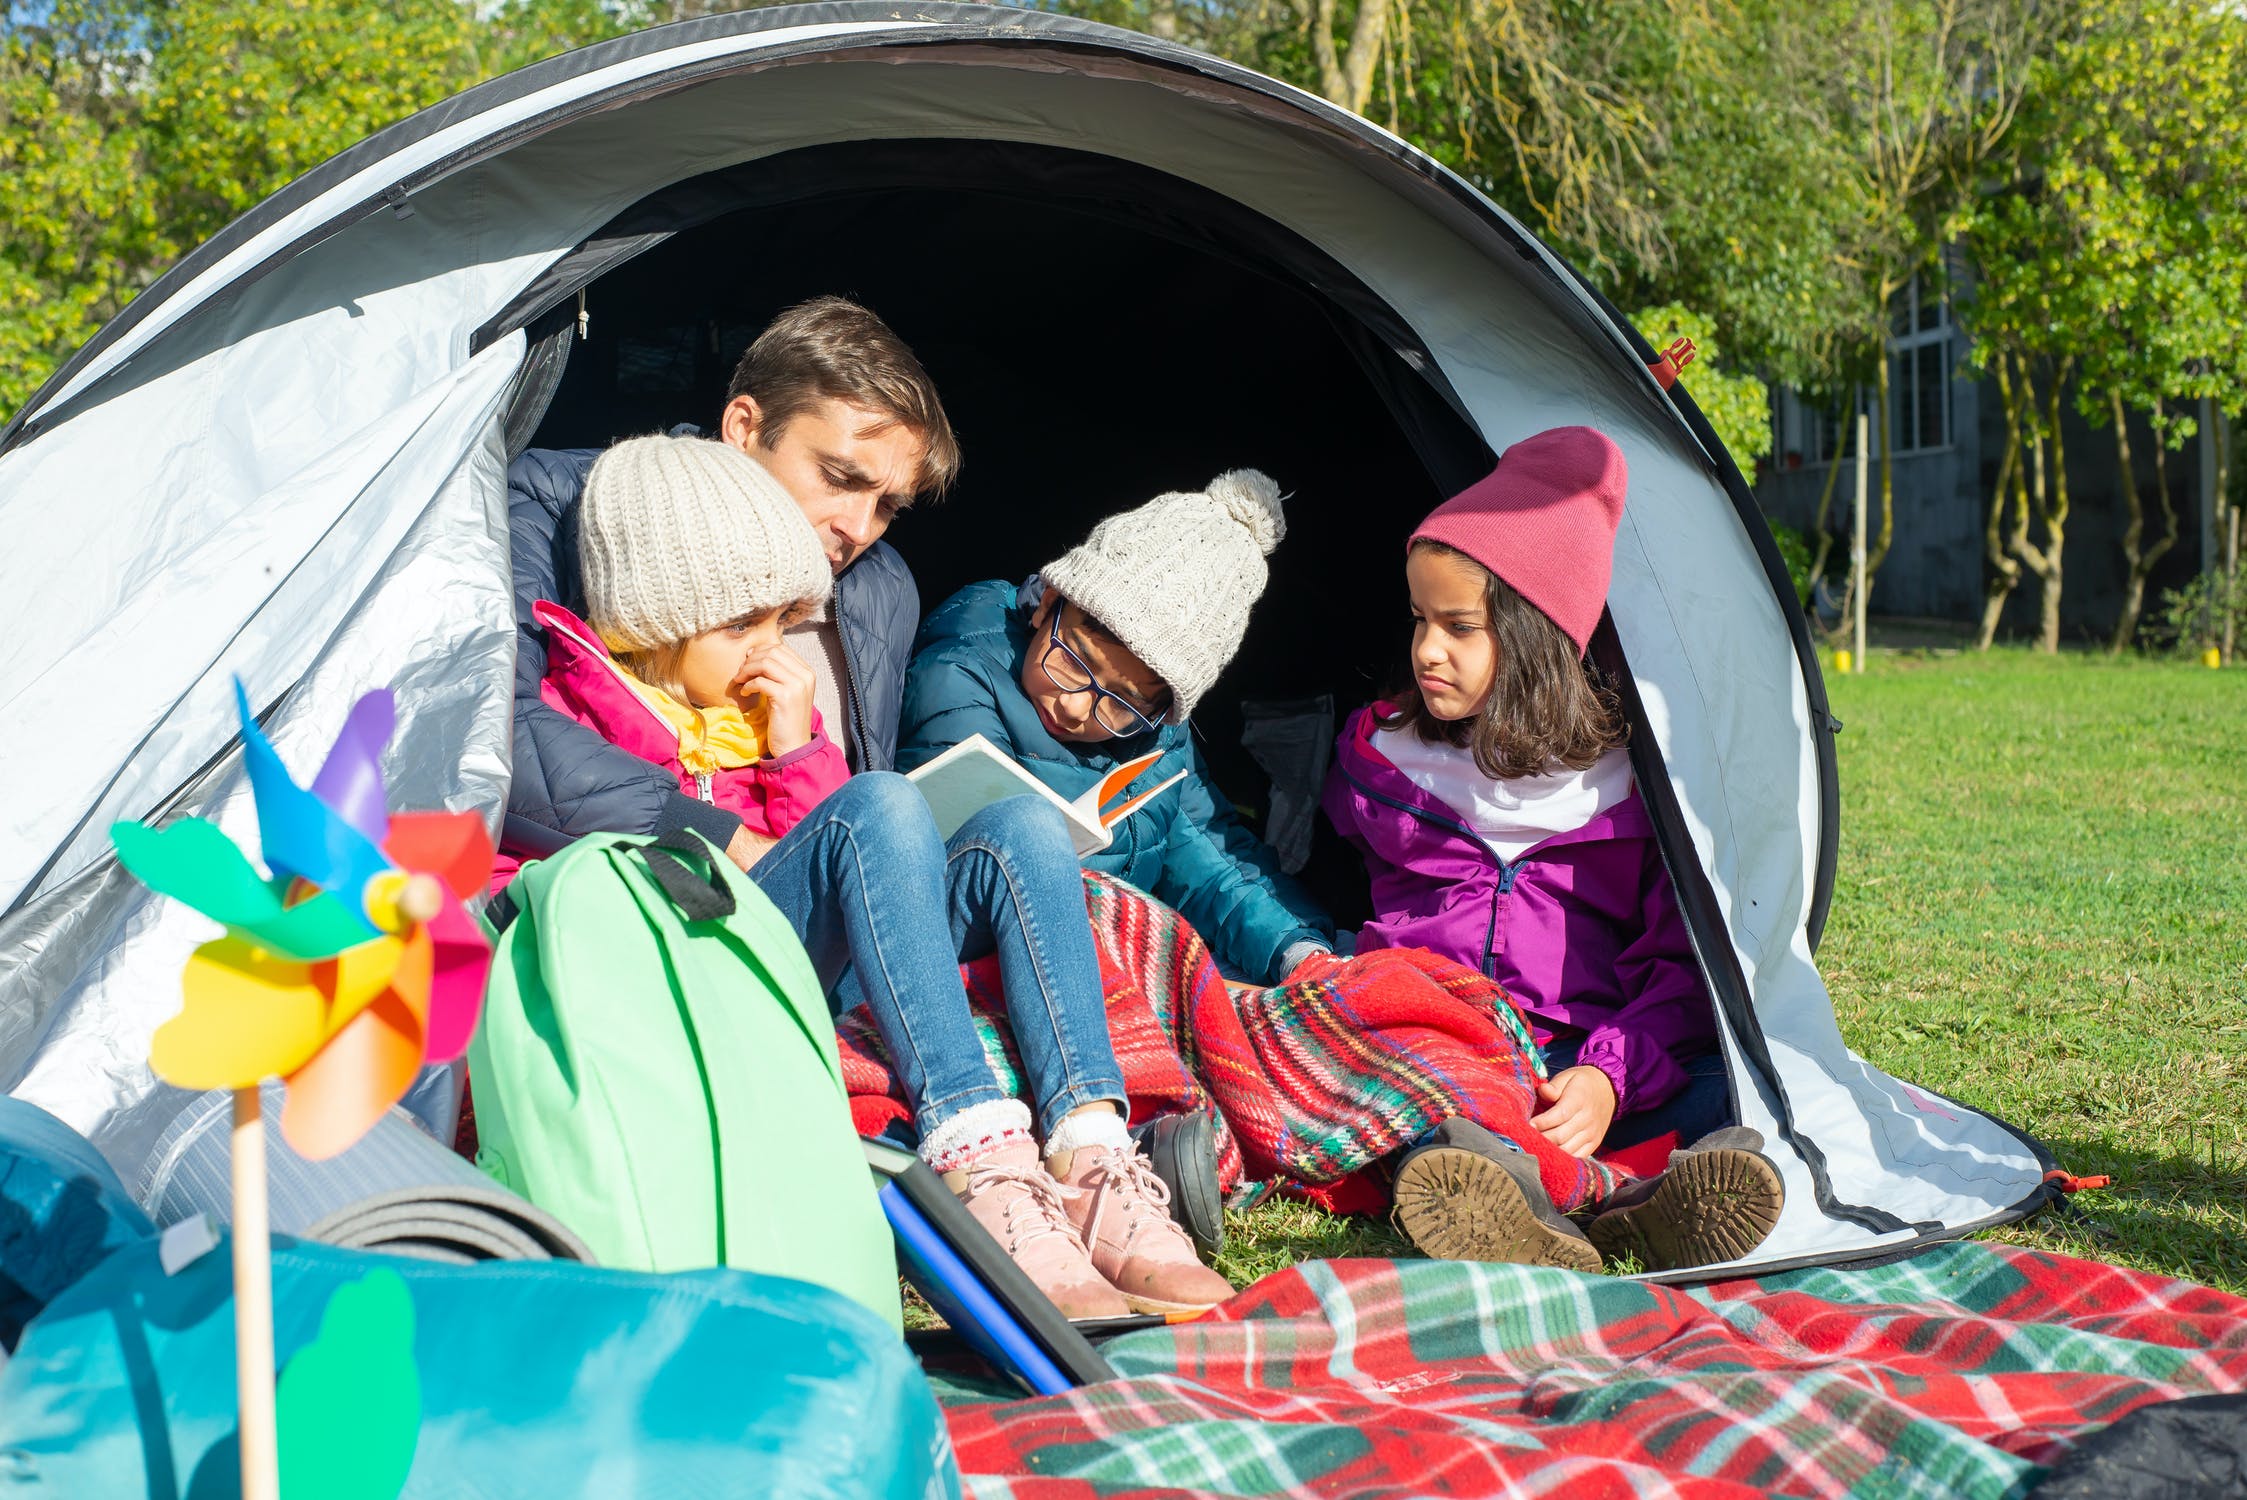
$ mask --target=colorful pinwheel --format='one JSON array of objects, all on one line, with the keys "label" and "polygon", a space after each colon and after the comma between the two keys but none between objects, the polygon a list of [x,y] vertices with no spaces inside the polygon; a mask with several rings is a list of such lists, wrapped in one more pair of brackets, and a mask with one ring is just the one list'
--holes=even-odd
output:
[{"label": "colorful pinwheel", "polygon": [[[393,695],[379,690],[358,700],[309,790],[296,785],[254,720],[239,681],[235,696],[267,876],[214,824],[190,818],[161,829],[124,821],[111,830],[121,861],[140,881],[226,925],[227,933],[195,949],[183,973],[184,1008],[153,1036],[150,1066],[180,1087],[233,1091],[232,1184],[239,1462],[244,1500],[279,1500],[279,1453],[273,1357],[269,1223],[260,1082],[273,1074],[286,1081],[280,1129],[291,1147],[309,1160],[330,1158],[351,1146],[405,1093],[424,1063],[460,1057],[479,1019],[491,947],[462,904],[488,883],[495,851],[480,818],[472,813],[388,813],[379,760],[396,723]],[[315,1406],[326,1365],[316,1357],[296,1385]],[[337,1295],[322,1340],[351,1289]]]},{"label": "colorful pinwheel", "polygon": [[225,924],[228,933],[196,949],[183,973],[184,1009],[155,1033],[150,1064],[167,1081],[192,1089],[254,1090],[263,1077],[279,1075],[287,1084],[280,1128],[292,1148],[308,1159],[325,1159],[349,1147],[404,1094],[425,1062],[445,1062],[463,1054],[479,1017],[491,948],[463,903],[489,882],[494,850],[480,816],[469,812],[388,813],[379,761],[396,721],[392,694],[382,689],[359,699],[309,789],[296,785],[254,720],[238,683],[237,701],[267,878],[215,824],[190,818],[160,829],[126,821],[111,831],[122,862],[143,883]]}]

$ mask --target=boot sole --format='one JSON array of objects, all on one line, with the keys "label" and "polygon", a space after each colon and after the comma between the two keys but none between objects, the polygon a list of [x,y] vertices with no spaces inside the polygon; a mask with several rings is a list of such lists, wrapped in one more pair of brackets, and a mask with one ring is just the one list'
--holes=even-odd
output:
[{"label": "boot sole", "polygon": [[[1171,1131],[1156,1133],[1154,1140],[1160,1150],[1149,1155],[1159,1174],[1172,1188],[1171,1216],[1204,1254],[1214,1256],[1225,1248],[1223,1203],[1216,1172],[1216,1137],[1213,1123],[1206,1114],[1184,1115]],[[1190,1161],[1200,1169],[1189,1173],[1182,1169]]]},{"label": "boot sole", "polygon": [[1415,1246],[1433,1258],[1548,1266],[1597,1273],[1602,1267],[1594,1246],[1541,1223],[1519,1184],[1503,1167],[1471,1151],[1446,1146],[1417,1151],[1399,1169],[1394,1187],[1395,1220]]},{"label": "boot sole", "polygon": [[1651,1198],[1643,1204],[1602,1215],[1587,1226],[1587,1234],[1600,1253],[1612,1261],[1633,1257],[1644,1271],[1667,1271],[1722,1263],[1741,1258],[1761,1244],[1777,1224],[1784,1204],[1784,1184],[1775,1166],[1760,1155],[1743,1150],[1725,1149],[1688,1154],[1671,1167]]}]

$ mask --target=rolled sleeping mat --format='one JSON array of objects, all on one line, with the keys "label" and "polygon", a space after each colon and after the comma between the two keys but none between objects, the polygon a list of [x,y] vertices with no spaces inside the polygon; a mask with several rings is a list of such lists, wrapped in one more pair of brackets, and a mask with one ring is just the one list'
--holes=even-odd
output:
[{"label": "rolled sleeping mat", "polygon": [[[352,1148],[327,1161],[309,1161],[290,1149],[279,1130],[283,1085],[268,1080],[262,1092],[272,1231],[300,1239],[451,1263],[493,1260],[569,1260],[591,1264],[594,1258],[581,1240],[552,1215],[505,1188],[435,1139],[404,1108],[394,1107]],[[230,1219],[231,1093],[215,1090],[196,1096],[166,1128],[140,1173],[135,1195],[161,1229],[201,1213],[222,1224]]]}]

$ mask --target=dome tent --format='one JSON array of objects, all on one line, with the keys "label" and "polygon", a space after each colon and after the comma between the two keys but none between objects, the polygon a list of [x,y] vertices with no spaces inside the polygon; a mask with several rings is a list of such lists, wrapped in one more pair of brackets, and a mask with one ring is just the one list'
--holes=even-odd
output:
[{"label": "dome tent", "polygon": [[[949,585],[1048,557],[1105,509],[1248,462],[1296,487],[1270,592],[1224,690],[1321,687],[1353,703],[1393,641],[1372,641],[1411,522],[1515,439],[1562,422],[1599,425],[1623,446],[1633,477],[1599,650],[1624,679],[1635,757],[1718,1009],[1741,1119],[1763,1130],[1788,1180],[1788,1213],[1752,1265],[1866,1257],[2026,1215],[2049,1199],[2042,1146],[1972,1109],[1884,1076],[1846,1050],[1812,955],[1832,879],[1837,805],[1829,718],[1815,657],[1767,532],[1738,474],[1688,399],[1654,384],[1644,343],[1568,266],[1457,177],[1367,122],[1256,74],[1154,39],[1037,12],[838,2],[667,25],[553,59],[468,91],[357,144],[242,217],[133,302],[0,432],[0,511],[19,646],[0,667],[0,763],[17,794],[0,815],[0,1048],[10,1087],[86,1131],[112,1160],[137,1165],[173,1107],[143,1068],[146,1036],[169,1011],[196,919],[137,890],[107,852],[112,820],[202,814],[238,830],[249,813],[229,695],[238,674],[285,755],[309,755],[367,687],[395,685],[401,724],[386,766],[402,802],[501,811],[506,787],[512,632],[504,467],[531,440],[588,442],[714,411],[707,380],[787,290],[861,291],[929,362],[971,453],[956,515],[911,516],[894,534],[932,603]],[[697,410],[632,408],[665,382],[703,390]],[[763,289],[723,307],[678,301],[686,284]],[[1222,763],[1224,709],[1203,727]]]}]

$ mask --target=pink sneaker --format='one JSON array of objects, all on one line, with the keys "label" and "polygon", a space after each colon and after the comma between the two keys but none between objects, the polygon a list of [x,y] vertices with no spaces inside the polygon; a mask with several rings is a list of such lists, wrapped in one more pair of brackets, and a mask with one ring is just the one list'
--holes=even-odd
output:
[{"label": "pink sneaker", "polygon": [[944,1181],[1023,1272],[1071,1320],[1129,1316],[1133,1306],[1094,1268],[1064,1203],[1068,1195],[1042,1165],[1035,1143],[1025,1141],[999,1148],[965,1168],[944,1173]]},{"label": "pink sneaker", "polygon": [[1168,1190],[1143,1155],[1097,1145],[1055,1155],[1047,1166],[1070,1192],[1063,1200],[1096,1269],[1137,1313],[1199,1312],[1230,1298],[1234,1290],[1224,1278],[1201,1263],[1187,1234],[1168,1214]]}]

